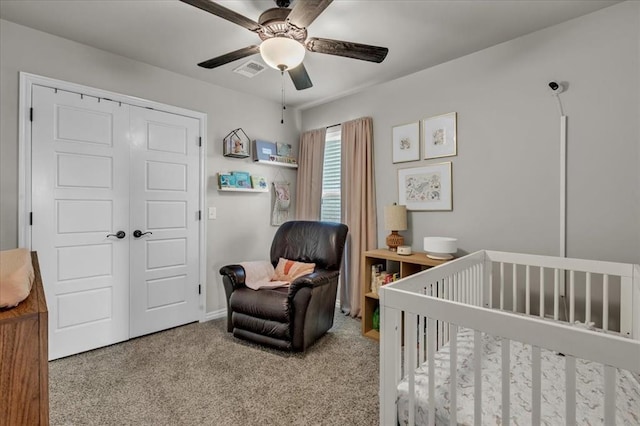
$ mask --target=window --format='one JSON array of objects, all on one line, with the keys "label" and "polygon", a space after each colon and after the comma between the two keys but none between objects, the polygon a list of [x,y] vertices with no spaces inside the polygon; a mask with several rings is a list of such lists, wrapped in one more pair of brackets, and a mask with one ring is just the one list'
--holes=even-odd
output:
[{"label": "window", "polygon": [[321,209],[321,221],[341,222],[341,130],[339,125],[331,128],[327,129],[325,144],[325,148],[323,166],[322,190]]}]

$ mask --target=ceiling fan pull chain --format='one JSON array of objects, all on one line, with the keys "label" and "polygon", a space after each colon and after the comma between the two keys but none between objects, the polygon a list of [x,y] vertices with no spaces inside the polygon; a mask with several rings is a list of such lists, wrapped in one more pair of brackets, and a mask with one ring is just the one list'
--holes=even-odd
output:
[{"label": "ceiling fan pull chain", "polygon": [[281,113],[281,124],[284,124],[284,110],[286,109],[285,102],[285,91],[284,74],[284,70],[281,70],[282,95],[281,102],[282,106]]}]

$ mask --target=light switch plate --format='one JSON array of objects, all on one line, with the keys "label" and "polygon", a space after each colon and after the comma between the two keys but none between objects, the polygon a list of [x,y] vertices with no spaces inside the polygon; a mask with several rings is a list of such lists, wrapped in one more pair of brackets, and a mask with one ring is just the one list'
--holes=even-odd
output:
[{"label": "light switch plate", "polygon": [[217,212],[216,207],[209,207],[208,210],[208,219],[212,220],[217,218]]}]

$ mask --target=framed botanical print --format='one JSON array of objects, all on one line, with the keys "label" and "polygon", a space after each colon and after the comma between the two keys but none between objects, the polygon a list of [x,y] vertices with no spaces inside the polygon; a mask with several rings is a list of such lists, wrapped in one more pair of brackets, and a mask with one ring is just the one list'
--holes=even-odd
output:
[{"label": "framed botanical print", "polygon": [[457,113],[454,112],[441,115],[422,120],[423,131],[424,158],[429,159],[457,155]]},{"label": "framed botanical print", "polygon": [[399,204],[406,205],[407,210],[430,211],[451,211],[453,207],[452,200],[452,162],[445,162],[421,167],[402,169],[398,170]]},{"label": "framed botanical print", "polygon": [[420,126],[419,122],[405,124],[392,127],[392,142],[393,146],[392,151],[392,162],[395,163],[421,160],[420,159],[419,149],[420,141],[419,136],[420,134],[419,130]]}]

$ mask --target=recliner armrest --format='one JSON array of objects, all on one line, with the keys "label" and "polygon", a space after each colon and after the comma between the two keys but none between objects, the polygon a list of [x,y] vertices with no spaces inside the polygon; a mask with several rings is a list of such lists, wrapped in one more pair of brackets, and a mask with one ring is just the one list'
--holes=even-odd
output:
[{"label": "recliner armrest", "polygon": [[246,276],[244,268],[241,265],[235,264],[231,265],[227,265],[222,267],[219,272],[222,276],[228,278],[233,287],[234,291],[237,288],[245,287],[245,280]]},{"label": "recliner armrest", "polygon": [[316,269],[313,273],[305,275],[296,279],[290,284],[289,291],[289,295],[294,295],[299,289],[307,287],[312,288],[327,285],[337,279],[339,275],[339,271],[335,270],[330,270]]}]

